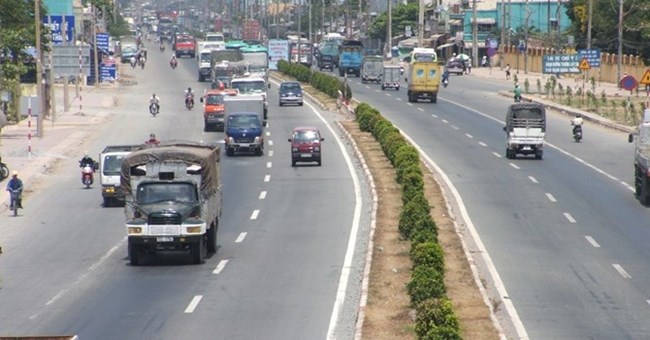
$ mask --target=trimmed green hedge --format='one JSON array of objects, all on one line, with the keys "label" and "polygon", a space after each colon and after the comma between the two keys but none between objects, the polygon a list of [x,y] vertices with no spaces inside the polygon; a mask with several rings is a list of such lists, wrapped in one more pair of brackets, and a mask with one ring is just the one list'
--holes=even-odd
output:
[{"label": "trimmed green hedge", "polygon": [[304,65],[295,63],[290,63],[281,59],[277,64],[279,71],[295,78],[301,82],[309,83],[317,89],[333,98],[338,98],[338,90],[345,96],[346,100],[350,100],[352,97],[352,92],[350,87],[345,83],[334,76],[314,71]]},{"label": "trimmed green hedge", "polygon": [[419,304],[417,308],[416,319],[416,325],[415,329],[418,339],[427,340],[458,340],[462,339],[459,328],[458,320],[453,311],[453,307],[450,300],[446,298],[428,299]]}]

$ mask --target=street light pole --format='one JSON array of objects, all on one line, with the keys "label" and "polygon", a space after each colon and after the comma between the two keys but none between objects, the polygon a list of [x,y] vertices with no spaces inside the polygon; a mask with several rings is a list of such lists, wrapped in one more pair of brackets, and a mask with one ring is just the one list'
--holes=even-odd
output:
[{"label": "street light pole", "polygon": [[43,85],[42,64],[42,54],[41,31],[41,21],[40,6],[41,0],[35,0],[35,18],[36,52],[36,78],[37,97],[39,98],[40,108],[37,118],[37,133],[39,138],[43,138],[43,117],[45,113],[45,102]]},{"label": "street light pole", "polygon": [[309,20],[308,18],[309,24],[309,40],[311,43],[312,39],[312,0],[309,0]]}]

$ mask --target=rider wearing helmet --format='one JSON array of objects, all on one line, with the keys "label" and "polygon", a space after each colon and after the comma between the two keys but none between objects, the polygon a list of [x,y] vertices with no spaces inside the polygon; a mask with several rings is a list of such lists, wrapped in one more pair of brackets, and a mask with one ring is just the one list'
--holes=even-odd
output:
[{"label": "rider wearing helmet", "polygon": [[83,153],[85,154],[79,162],[81,168],[83,168],[86,166],[90,166],[93,170],[94,172],[95,168],[95,162],[92,157],[90,157],[87,151]]},{"label": "rider wearing helmet", "polygon": [[155,94],[155,92],[150,99],[149,101],[150,105],[150,111],[152,107],[155,106],[159,112],[160,107],[159,100],[159,96],[158,98]]}]

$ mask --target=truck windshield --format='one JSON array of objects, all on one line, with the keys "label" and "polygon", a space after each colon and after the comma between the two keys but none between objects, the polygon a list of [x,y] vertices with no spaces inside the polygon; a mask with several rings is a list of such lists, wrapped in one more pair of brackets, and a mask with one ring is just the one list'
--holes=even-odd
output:
[{"label": "truck windshield", "polygon": [[216,95],[208,95],[206,99],[206,105],[223,105],[224,103],[224,95],[220,94]]},{"label": "truck windshield", "polygon": [[201,53],[200,58],[200,62],[205,63],[210,63],[211,61],[211,53]]},{"label": "truck windshield", "polygon": [[239,128],[244,128],[259,127],[260,125],[258,117],[255,115],[238,115],[234,116],[228,116],[228,127]]},{"label": "truck windshield", "polygon": [[102,171],[103,175],[108,176],[119,176],[121,172],[121,168],[122,160],[124,159],[124,155],[105,155],[102,164]]},{"label": "truck windshield", "polygon": [[231,85],[233,89],[237,89],[240,93],[247,94],[245,93],[266,92],[266,87],[264,81],[260,80],[261,81],[239,81],[235,82],[233,81]]},{"label": "truck windshield", "polygon": [[145,183],[138,186],[137,197],[138,203],[143,204],[170,201],[177,201],[189,203],[193,203],[197,202],[197,194],[194,186],[190,183]]}]

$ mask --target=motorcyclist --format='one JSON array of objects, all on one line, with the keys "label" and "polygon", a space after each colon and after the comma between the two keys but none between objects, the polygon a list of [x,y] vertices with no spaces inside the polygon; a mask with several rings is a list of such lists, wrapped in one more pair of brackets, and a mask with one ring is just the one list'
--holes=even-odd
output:
[{"label": "motorcyclist", "polygon": [[150,99],[149,101],[150,105],[150,111],[152,107],[155,106],[158,112],[160,110],[160,106],[159,101],[160,103],[159,96],[158,98],[155,94],[155,92]]},{"label": "motorcyclist", "polygon": [[151,133],[149,136],[149,138],[146,142],[145,140],[145,144],[157,146],[160,144],[160,141],[156,139],[156,137],[154,133]]},{"label": "motorcyclist", "polygon": [[582,132],[583,118],[580,116],[582,115],[578,113],[571,121],[571,125],[573,126],[573,130],[572,131],[574,136],[577,132]]},{"label": "motorcyclist", "polygon": [[[22,209],[22,201],[21,197],[23,189],[23,185],[22,181],[18,178],[18,172],[14,170],[12,173],[12,177],[7,184],[6,191],[13,192],[17,192],[18,194],[18,199],[15,203],[19,204],[18,205],[18,207]],[[9,201],[13,203],[12,201],[11,200]]]},{"label": "motorcyclist", "polygon": [[515,85],[514,94],[514,98],[516,102],[521,101],[521,89],[518,83],[516,83]]},{"label": "motorcyclist", "polygon": [[89,155],[87,151],[83,153],[85,154],[84,155],[79,162],[80,166],[80,168],[84,168],[85,166],[89,166],[93,169],[93,173],[96,169],[95,168],[95,163],[96,163]]},{"label": "motorcyclist", "polygon": [[175,68],[177,64],[177,60],[175,55],[172,55],[171,59],[170,60],[170,66],[173,68]]},{"label": "motorcyclist", "polygon": [[[449,77],[449,72],[447,68],[445,68],[442,75],[442,82],[445,83],[445,81],[448,85]],[[445,85],[446,87],[446,84]]]},{"label": "motorcyclist", "polygon": [[188,87],[186,91],[185,89],[185,98],[186,104],[188,100],[190,101],[192,106],[194,105],[194,94],[191,88],[192,87]]}]

